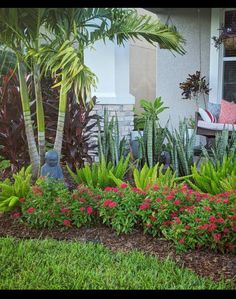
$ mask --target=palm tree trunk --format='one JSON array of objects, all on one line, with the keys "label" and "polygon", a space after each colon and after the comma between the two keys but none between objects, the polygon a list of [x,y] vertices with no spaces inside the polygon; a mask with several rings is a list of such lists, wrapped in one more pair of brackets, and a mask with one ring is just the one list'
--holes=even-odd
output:
[{"label": "palm tree trunk", "polygon": [[[67,92],[64,91],[64,87],[62,83],[60,91],[59,109],[58,116],[57,129],[55,141],[54,146],[54,150],[56,150],[58,154],[58,158],[60,162],[60,159],[62,147],[63,136],[64,130],[65,117],[67,102]],[[63,81],[63,78],[62,79]]]},{"label": "palm tree trunk", "polygon": [[34,64],[34,83],[36,102],[36,113],[37,119],[38,139],[38,144],[40,163],[40,167],[44,164],[45,152],[45,129],[44,112],[42,94],[41,84],[40,77],[40,68],[38,64]]},{"label": "palm tree trunk", "polygon": [[34,136],[33,128],[32,124],[30,108],[30,104],[28,92],[23,69],[23,62],[19,61],[18,62],[18,71],[20,86],[20,90],[22,106],[24,118],[25,126],[25,131],[26,133],[29,152],[30,157],[30,161],[32,165],[32,174],[33,178],[36,178],[38,174],[39,170],[39,157],[37,148]]}]

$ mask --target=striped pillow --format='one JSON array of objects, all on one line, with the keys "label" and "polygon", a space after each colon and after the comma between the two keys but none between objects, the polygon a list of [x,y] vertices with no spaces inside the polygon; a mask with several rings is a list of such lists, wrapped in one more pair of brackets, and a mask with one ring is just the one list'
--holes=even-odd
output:
[{"label": "striped pillow", "polygon": [[202,119],[207,122],[210,123],[216,123],[216,119],[212,113],[208,110],[206,109],[199,108],[199,113]]}]

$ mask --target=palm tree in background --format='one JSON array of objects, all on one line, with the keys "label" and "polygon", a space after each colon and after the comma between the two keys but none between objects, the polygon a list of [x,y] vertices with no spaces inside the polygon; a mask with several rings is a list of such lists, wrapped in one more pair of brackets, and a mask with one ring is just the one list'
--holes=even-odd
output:
[{"label": "palm tree in background", "polygon": [[85,102],[90,99],[91,92],[91,88],[96,86],[97,79],[95,74],[84,64],[84,51],[94,45],[99,40],[116,42],[118,45],[122,45],[131,38],[143,38],[154,45],[159,43],[172,50],[184,55],[184,50],[182,46],[184,40],[173,25],[168,27],[157,20],[153,21],[150,16],[142,16],[138,15],[136,10],[132,9],[112,8],[61,8],[57,9],[52,9],[49,13],[46,25],[47,30],[54,35],[53,41],[47,46],[40,49],[46,66],[46,70],[51,70],[53,76],[59,80],[55,86],[60,86],[60,97],[57,130],[54,148],[60,156],[62,146],[67,97],[67,93],[72,87],[78,102]]},{"label": "palm tree in background", "polygon": [[[40,70],[40,66],[34,58],[30,59],[27,55],[27,51],[34,49],[36,53],[39,48],[42,38],[40,30],[46,18],[46,14],[47,10],[44,8],[0,8],[0,44],[6,47],[6,50],[10,53],[14,54],[16,59],[16,66],[18,73],[18,77],[20,85],[20,91],[22,107],[24,116],[25,128],[27,139],[29,152],[33,175],[35,178],[39,173],[40,169],[40,165],[42,165],[45,153],[45,134],[44,115],[41,85],[41,79],[42,75]],[[34,83],[36,106],[38,140],[38,149],[34,136],[30,107],[30,100],[29,93],[26,82],[27,69],[31,71],[33,75]]]},{"label": "palm tree in background", "polygon": [[[184,54],[183,44],[184,40],[174,26],[166,26],[158,20],[152,20],[151,17],[138,15],[135,9],[107,8],[0,8],[0,43],[10,49],[16,56],[18,73],[20,84],[21,99],[24,116],[30,159],[33,167],[33,174],[38,174],[43,160],[45,149],[45,135],[43,102],[41,88],[41,78],[49,72],[56,81],[54,87],[60,86],[59,109],[56,136],[54,146],[60,157],[61,152],[68,92],[72,89],[78,102],[86,102],[91,100],[91,88],[96,86],[97,80],[96,76],[89,67],[85,65],[84,58],[85,49],[90,49],[97,41],[101,40],[105,42],[109,40],[121,46],[128,40],[141,37],[150,43],[163,45],[167,48],[180,54]],[[29,94],[27,88],[25,76],[27,66],[33,73],[37,112],[38,149],[34,137],[31,119]]]}]

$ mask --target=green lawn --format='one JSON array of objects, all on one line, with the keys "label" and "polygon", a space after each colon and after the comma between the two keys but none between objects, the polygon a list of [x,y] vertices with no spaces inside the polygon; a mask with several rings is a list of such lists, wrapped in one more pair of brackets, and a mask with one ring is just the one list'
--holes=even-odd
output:
[{"label": "green lawn", "polygon": [[51,240],[18,240],[10,238],[0,238],[0,289],[227,289],[231,288],[224,283],[215,283],[208,279],[203,279],[194,274],[190,271],[177,267],[175,263],[169,260],[161,262],[156,258],[152,256],[148,256],[141,252],[135,251],[128,253],[119,252],[115,253],[98,244],[88,243],[70,242]]}]

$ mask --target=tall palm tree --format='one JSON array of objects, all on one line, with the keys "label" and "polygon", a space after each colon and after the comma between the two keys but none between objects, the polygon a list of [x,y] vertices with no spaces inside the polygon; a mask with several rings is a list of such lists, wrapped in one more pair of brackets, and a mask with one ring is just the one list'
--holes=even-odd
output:
[{"label": "tall palm tree", "polygon": [[46,66],[46,70],[51,70],[52,74],[57,77],[58,81],[54,86],[60,86],[59,112],[56,137],[54,147],[60,157],[62,145],[67,97],[67,93],[73,86],[77,101],[87,101],[90,97],[91,87],[96,85],[96,75],[84,64],[84,53],[85,49],[91,47],[97,40],[110,40],[122,46],[126,40],[143,37],[147,41],[155,45],[159,43],[169,49],[181,54],[185,53],[183,47],[184,39],[178,32],[174,26],[167,26],[163,24],[158,20],[153,21],[150,16],[140,16],[135,9],[109,8],[60,8],[58,9],[51,9],[47,18],[46,27],[50,33],[54,35],[54,41],[46,47],[41,48],[41,53]]},{"label": "tall palm tree", "polygon": [[[40,171],[40,167],[44,161],[45,149],[45,131],[44,114],[41,84],[42,75],[40,62],[37,58],[37,53],[43,41],[41,32],[42,26],[46,19],[47,13],[47,9],[43,8],[0,8],[0,26],[1,30],[0,37],[0,43],[8,47],[17,56],[17,66],[20,85],[21,100],[24,113],[25,126],[30,158],[32,166],[33,176],[36,177]],[[25,65],[30,69],[33,75],[36,105],[37,133],[38,131],[38,150],[35,140],[33,132],[30,108],[30,102],[29,95],[25,79],[25,71],[26,69]],[[34,56],[30,55],[33,51]]]},{"label": "tall palm tree", "polygon": [[28,41],[25,37],[24,26],[25,17],[19,13],[19,9],[15,8],[0,8],[0,43],[5,46],[9,49],[15,54],[17,62],[17,67],[20,86],[20,93],[25,125],[25,130],[27,138],[29,152],[30,158],[32,165],[32,170],[35,177],[38,172],[39,164],[39,157],[34,135],[31,116],[29,95],[26,82],[26,67],[24,54],[25,46],[28,45]]}]

